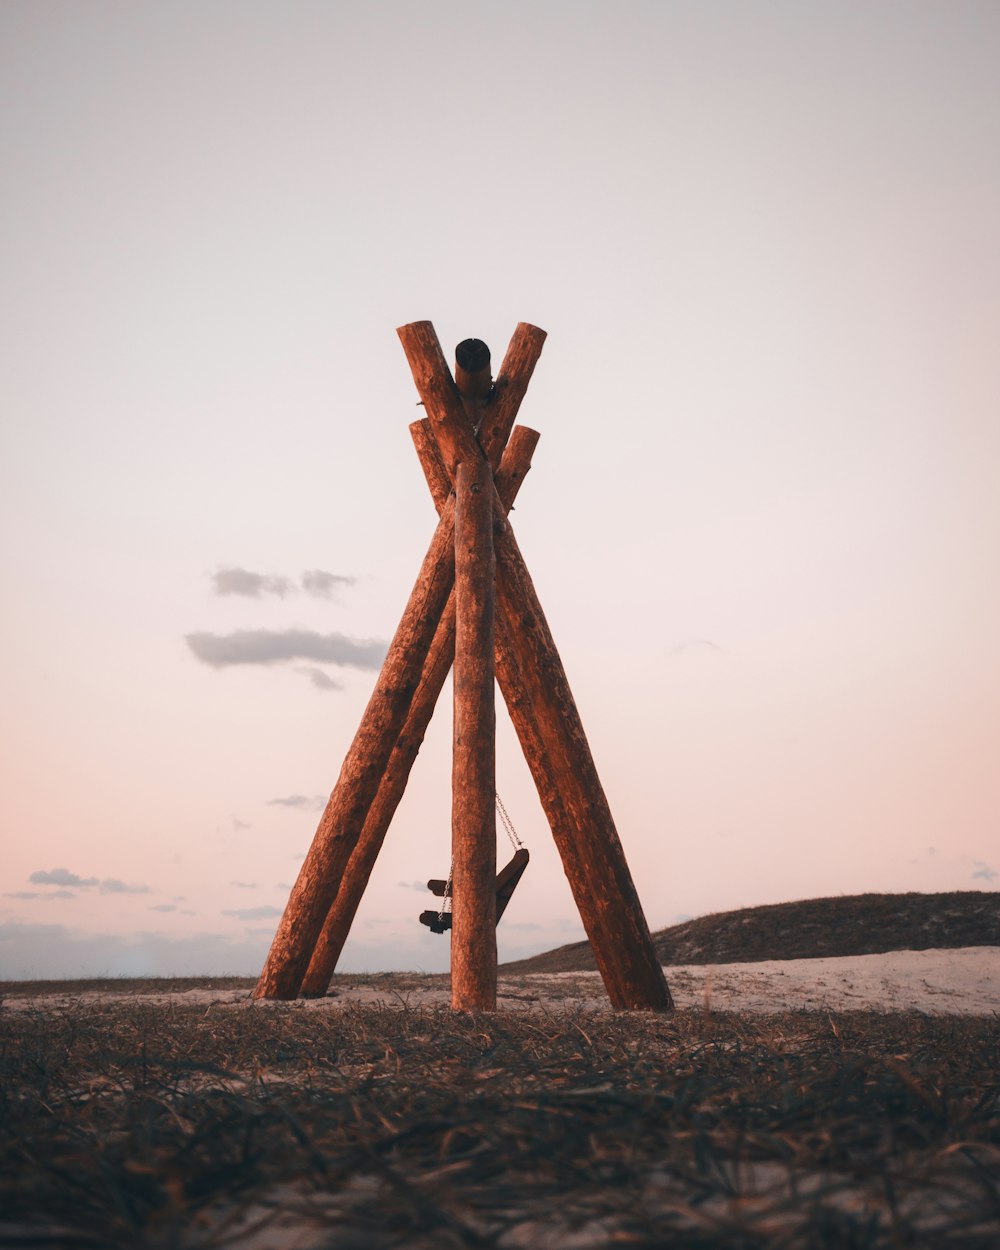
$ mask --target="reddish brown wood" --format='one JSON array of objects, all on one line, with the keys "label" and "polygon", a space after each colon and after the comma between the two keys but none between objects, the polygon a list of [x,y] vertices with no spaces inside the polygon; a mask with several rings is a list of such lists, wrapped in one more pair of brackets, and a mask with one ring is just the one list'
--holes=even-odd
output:
[{"label": "reddish brown wood", "polygon": [[[373,692],[283,914],[253,996],[260,998],[294,999],[302,983],[348,863],[357,846],[361,832],[405,720],[454,577],[454,506],[450,503],[443,514]],[[508,375],[496,395],[509,431],[543,341],[536,334],[515,336],[503,365]],[[507,437],[499,426],[489,441],[491,462],[496,464]],[[445,366],[443,384],[458,396]]]},{"label": "reddish brown wood", "polygon": [[[494,536],[497,565],[497,608],[503,646],[512,649],[522,684],[520,712],[512,709],[512,717],[550,822],[568,880],[612,1004],[621,1009],[671,1010],[673,1003],[563,666],[509,523],[498,516]],[[529,706],[533,732],[522,734],[524,706]],[[544,752],[533,761],[540,740]]]},{"label": "reddish brown wood", "polygon": [[[400,734],[363,827],[359,841],[348,862],[301,986],[301,994],[312,997],[325,995],[344,946],[387,831],[401,798],[454,657],[455,608],[454,595],[450,596],[429,651],[404,727]],[[496,479],[497,491],[505,509],[509,510],[531,465],[531,458],[539,436],[525,426],[516,427],[505,450]],[[427,422],[414,422],[410,429],[436,504],[443,509],[452,490]]]},{"label": "reddish brown wood", "polygon": [[[477,441],[466,417],[461,397],[450,373],[433,326],[430,322],[418,322],[400,327],[397,332],[440,448],[451,482],[460,459],[470,458]],[[519,323],[506,352],[492,397],[483,409],[477,440],[488,459],[495,465],[511,431],[545,339],[545,332],[526,323]],[[460,445],[456,445],[446,429],[450,417],[466,435]]]},{"label": "reddish brown wood", "polygon": [[405,722],[436,629],[454,582],[454,503],[447,502],[371,696],[278,927],[254,993],[255,998],[291,999],[297,995],[348,861],[356,847],[364,823]]},{"label": "reddish brown wood", "polygon": [[494,643],[495,564],[493,550],[493,487],[491,466],[481,454],[460,464],[456,472],[455,548],[455,594],[456,616],[452,793],[452,865],[453,889],[451,957],[452,1008],[458,1010],[494,1010],[496,1005],[496,894]]},{"label": "reddish brown wood", "polygon": [[[522,709],[530,704],[533,726],[526,725],[522,745],[536,781],[581,916],[613,1006],[668,1011],[672,1002],[563,666],[509,523],[496,511],[494,536],[498,575],[497,617],[501,642],[515,658],[523,689]],[[421,323],[399,332],[449,476],[454,480],[455,466],[474,455],[475,442],[430,324]],[[533,764],[532,756],[540,742],[544,749]]]}]

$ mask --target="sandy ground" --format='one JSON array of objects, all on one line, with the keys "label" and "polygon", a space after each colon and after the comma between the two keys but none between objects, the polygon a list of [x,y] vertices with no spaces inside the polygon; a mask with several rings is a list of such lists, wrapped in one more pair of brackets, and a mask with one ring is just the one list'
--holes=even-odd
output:
[{"label": "sandy ground", "polygon": [[[719,965],[669,967],[664,970],[677,1007],[717,1011],[750,1011],[768,1013],[790,1010],[873,1010],[890,1012],[914,1010],[930,1014],[1000,1015],[1000,947],[973,947],[947,950],[904,951],[864,956]],[[412,973],[336,978],[333,993],[324,999],[296,1002],[295,1007],[308,1010],[334,1010],[354,1002],[405,1008],[446,1006],[450,996],[445,979]],[[559,1010],[581,1007],[598,1010],[609,1006],[598,973],[561,973],[499,976],[498,1007],[509,1009]],[[144,999],[167,998],[174,1003],[235,1004],[247,1002],[247,992],[202,989],[167,995],[144,994]],[[12,995],[3,1002],[7,1009],[37,1005],[38,999]],[[116,998],[113,994],[90,992],[68,996],[66,1001]],[[46,1006],[57,1006],[62,999],[57,994],[45,998]],[[274,1004],[262,1002],[259,1009],[270,1009]]]}]

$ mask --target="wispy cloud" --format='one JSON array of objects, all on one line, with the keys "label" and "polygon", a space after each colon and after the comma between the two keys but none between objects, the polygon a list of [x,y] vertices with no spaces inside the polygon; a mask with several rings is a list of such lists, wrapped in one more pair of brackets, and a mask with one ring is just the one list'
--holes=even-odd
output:
[{"label": "wispy cloud", "polygon": [[238,630],[225,635],[206,632],[196,632],[184,636],[189,648],[199,661],[217,668],[238,665],[267,665],[294,660],[305,660],[377,671],[385,655],[386,643],[375,640],[357,640],[338,633],[323,634],[299,628],[282,630]]},{"label": "wispy cloud", "polygon": [[165,913],[173,912],[178,910],[177,905],[170,903],[165,903],[151,906],[150,910]]},{"label": "wispy cloud", "polygon": [[342,690],[344,685],[336,681],[321,669],[311,666],[296,667],[296,672],[307,676],[315,687],[321,690],[327,691]]},{"label": "wispy cloud", "polygon": [[990,882],[997,878],[1000,874],[990,866],[983,861],[975,861],[975,870],[972,874],[973,879],[981,879]]},{"label": "wispy cloud", "polygon": [[309,796],[295,794],[288,796],[278,797],[266,801],[267,805],[281,806],[300,810],[319,811],[326,807],[327,797],[323,795]]},{"label": "wispy cloud", "polygon": [[232,886],[242,889],[257,889],[258,887],[257,883],[250,883],[236,880],[232,880],[229,884]]},{"label": "wispy cloud", "polygon": [[697,651],[722,653],[722,648],[709,639],[699,638],[684,640],[671,647],[668,653],[672,656],[677,656],[688,652]]},{"label": "wispy cloud", "polygon": [[221,596],[237,596],[257,598],[267,595],[283,598],[293,587],[290,580],[285,576],[261,574],[238,567],[228,567],[217,570],[212,576],[214,593]]},{"label": "wispy cloud", "polygon": [[283,912],[279,908],[268,905],[257,906],[257,907],[223,910],[222,915],[234,917],[240,920],[249,921],[281,916]]},{"label": "wispy cloud", "polygon": [[356,584],[357,578],[350,576],[335,574],[319,569],[306,571],[302,574],[301,581],[303,590],[314,597],[328,599],[335,597],[342,589]]},{"label": "wispy cloud", "polygon": [[94,877],[85,878],[63,867],[50,870],[39,870],[32,872],[28,882],[36,884],[85,887],[98,885],[98,878]]},{"label": "wispy cloud", "polygon": [[49,892],[27,891],[5,892],[3,897],[21,900],[31,900],[40,899],[45,900],[64,899],[73,899],[77,896],[72,890],[61,889]]},{"label": "wispy cloud", "polygon": [[[261,573],[238,566],[228,566],[217,569],[211,576],[213,591],[217,596],[235,596],[258,599],[268,596],[282,598],[297,592],[299,588],[293,580],[286,575]],[[313,597],[329,600],[338,597],[340,592],[356,584],[358,578],[313,568],[302,573],[300,583],[302,591]]]},{"label": "wispy cloud", "polygon": [[[65,868],[57,868],[50,870],[37,870],[30,875],[28,883],[46,885],[71,886],[79,889],[97,886],[100,893],[116,893],[141,894],[150,892],[150,886],[139,884],[129,884],[117,878],[84,877]],[[76,897],[73,893],[64,890],[40,896],[44,897],[69,898]],[[24,892],[19,897],[38,897]]]}]

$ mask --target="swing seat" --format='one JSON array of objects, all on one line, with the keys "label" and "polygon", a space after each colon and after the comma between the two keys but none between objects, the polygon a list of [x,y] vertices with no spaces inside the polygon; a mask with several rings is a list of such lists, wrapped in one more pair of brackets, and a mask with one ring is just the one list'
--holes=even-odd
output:
[{"label": "swing seat", "polygon": [[[523,847],[516,850],[511,860],[496,876],[496,921],[499,921],[511,898],[529,862],[529,851]],[[435,933],[443,933],[452,927],[452,915],[450,911],[441,912],[433,910],[425,910],[419,917],[421,923],[426,925]],[[444,897],[448,882],[441,879],[430,879],[427,884],[432,893],[437,897]]]}]

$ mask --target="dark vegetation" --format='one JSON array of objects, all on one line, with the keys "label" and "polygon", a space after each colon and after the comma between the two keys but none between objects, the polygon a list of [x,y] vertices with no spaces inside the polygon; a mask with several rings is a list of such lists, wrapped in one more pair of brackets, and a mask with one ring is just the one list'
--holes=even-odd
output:
[{"label": "dark vegetation", "polygon": [[933,1247],[995,1250],[1000,1232],[1000,1030],[988,1019],[881,1014],[740,1015],[523,1012],[486,1016],[390,1007],[163,1005],[118,996],[54,1009],[35,998],[0,1012],[0,1246],[154,1248],[239,1246],[243,1250],[326,1247],[634,1247]]},{"label": "dark vegetation", "polygon": [[[864,894],[769,905],[704,916],[653,933],[654,943],[663,965],[712,964],[872,954],[905,949],[918,950],[972,946],[1000,946],[1000,892],[960,891],[946,893]],[[588,941],[582,941],[530,958],[503,965],[507,972],[538,972],[591,971],[597,967]]]},{"label": "dark vegetation", "polygon": [[[1000,1242],[1000,1024],[997,1017],[931,1017],[913,1013],[676,1013],[670,1016],[576,1010],[534,998],[532,1008],[480,1016],[406,1006],[410,986],[447,979],[384,973],[367,979],[385,999],[378,1006],[233,1003],[233,993],[254,983],[240,978],[0,983],[0,1247],[129,1250],[385,1250],[391,1249],[595,1250],[606,1246],[749,1250],[932,1247],[948,1250],[996,1250]],[[997,895],[962,894],[826,900],[706,918],[656,935],[675,942],[666,962],[728,962],[739,934],[743,958],[853,953],[857,950],[997,944]],[[175,995],[191,988],[214,990],[198,1005]]]}]

